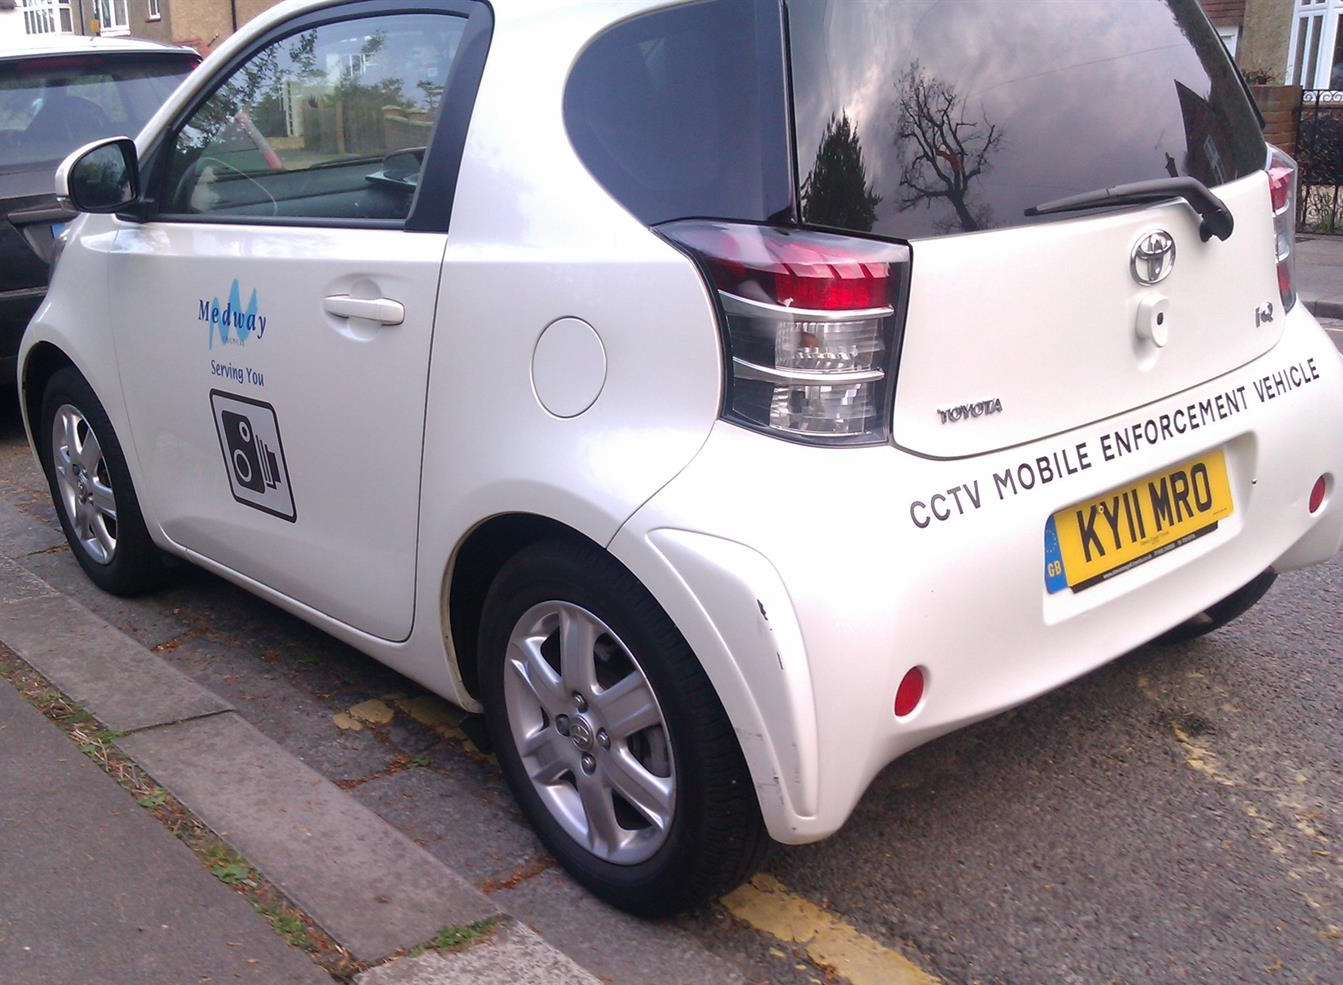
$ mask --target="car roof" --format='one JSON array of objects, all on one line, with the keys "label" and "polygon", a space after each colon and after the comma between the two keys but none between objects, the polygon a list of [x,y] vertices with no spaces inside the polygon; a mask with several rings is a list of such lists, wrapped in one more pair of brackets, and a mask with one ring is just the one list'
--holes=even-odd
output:
[{"label": "car roof", "polygon": [[21,43],[0,44],[0,60],[8,60],[88,53],[111,54],[137,53],[200,56],[194,49],[144,40],[128,38],[89,37],[76,35],[48,35],[25,38]]}]

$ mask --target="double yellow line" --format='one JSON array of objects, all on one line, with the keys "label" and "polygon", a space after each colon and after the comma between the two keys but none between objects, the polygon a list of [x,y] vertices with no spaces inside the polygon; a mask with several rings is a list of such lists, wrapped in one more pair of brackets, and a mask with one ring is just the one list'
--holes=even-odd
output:
[{"label": "double yellow line", "polygon": [[835,973],[854,985],[938,985],[939,980],[899,953],[875,941],[833,914],[792,893],[776,878],[761,873],[722,899],[722,904],[738,920],[783,942],[800,947],[812,962]]}]

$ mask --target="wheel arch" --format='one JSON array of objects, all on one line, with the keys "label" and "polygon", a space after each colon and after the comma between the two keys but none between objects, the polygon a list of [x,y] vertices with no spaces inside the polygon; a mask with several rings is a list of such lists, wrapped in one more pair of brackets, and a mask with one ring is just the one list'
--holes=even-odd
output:
[{"label": "wheel arch", "polygon": [[[445,646],[462,689],[473,701],[480,702],[477,645],[485,597],[499,572],[511,557],[532,544],[558,539],[596,546],[646,588],[683,634],[708,677],[735,730],[754,782],[756,799],[772,835],[779,841],[803,843],[821,835],[806,833],[805,815],[814,812],[817,782],[815,722],[803,712],[811,706],[810,683],[796,679],[805,673],[800,634],[778,577],[763,559],[743,547],[735,561],[746,562],[753,573],[749,608],[752,620],[770,610],[764,635],[769,641],[767,668],[789,664],[794,670],[789,713],[778,715],[773,731],[741,669],[707,615],[689,612],[699,607],[685,596],[685,584],[659,552],[654,564],[648,553],[630,549],[629,535],[607,547],[560,521],[535,513],[509,512],[482,520],[461,539],[444,576],[442,610]],[[776,744],[797,755],[803,761],[787,771],[776,757]],[[793,782],[800,788],[801,812],[789,792]]]},{"label": "wheel arch", "polygon": [[25,355],[20,376],[20,400],[31,447],[37,452],[35,423],[40,416],[42,398],[48,381],[60,370],[67,367],[73,368],[82,373],[75,362],[62,348],[51,342],[43,340],[33,345]]},{"label": "wheel arch", "polygon": [[480,522],[466,534],[455,550],[444,580],[443,619],[450,654],[463,688],[473,699],[480,700],[477,660],[477,642],[485,597],[499,572],[507,561],[529,546],[545,541],[567,540],[596,546],[605,552],[605,547],[563,522],[538,514],[522,512],[510,512],[496,515]]}]

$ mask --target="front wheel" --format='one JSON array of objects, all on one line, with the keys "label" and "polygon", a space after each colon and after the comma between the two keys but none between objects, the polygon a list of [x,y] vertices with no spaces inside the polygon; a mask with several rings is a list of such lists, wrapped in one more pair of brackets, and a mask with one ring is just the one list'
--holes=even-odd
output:
[{"label": "front wheel", "polygon": [[40,416],[34,428],[52,499],[73,554],[89,578],[103,590],[120,595],[134,595],[156,586],[162,578],[161,558],[145,526],[122,450],[105,410],[84,377],[71,366],[54,373],[44,391]]},{"label": "front wheel", "polygon": [[749,773],[729,720],[698,660],[664,611],[633,576],[594,544],[554,542],[529,547],[505,565],[489,591],[483,615],[479,650],[481,688],[492,738],[507,782],[546,846],[574,877],[596,895],[630,912],[654,916],[684,910],[733,888],[753,871],[768,844]]}]

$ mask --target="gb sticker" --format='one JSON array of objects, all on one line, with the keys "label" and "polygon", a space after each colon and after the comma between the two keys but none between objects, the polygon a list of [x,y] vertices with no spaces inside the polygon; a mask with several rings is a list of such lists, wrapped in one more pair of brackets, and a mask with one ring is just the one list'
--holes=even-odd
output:
[{"label": "gb sticker", "polygon": [[238,502],[291,522],[296,521],[296,512],[275,411],[270,404],[212,389],[210,398],[220,444],[233,496]]}]

